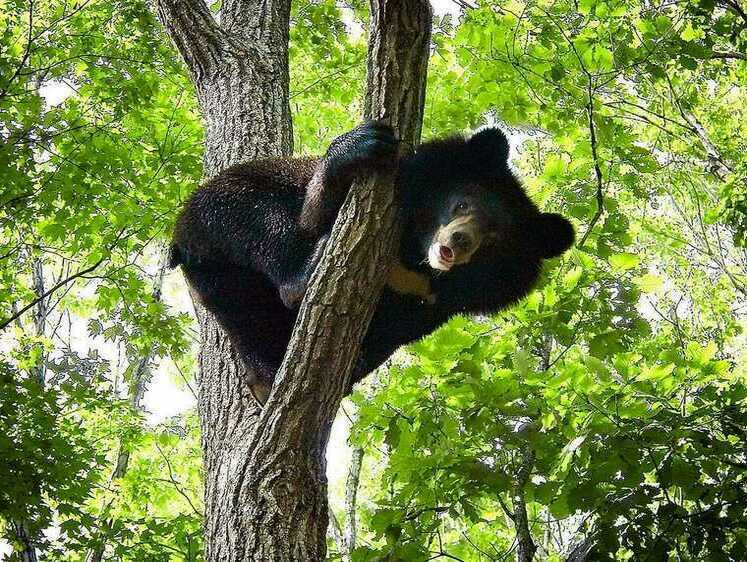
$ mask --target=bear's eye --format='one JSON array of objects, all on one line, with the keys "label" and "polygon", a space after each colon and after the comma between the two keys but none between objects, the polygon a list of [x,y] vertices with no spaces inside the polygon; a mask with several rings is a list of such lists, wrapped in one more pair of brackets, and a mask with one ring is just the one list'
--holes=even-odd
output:
[{"label": "bear's eye", "polygon": [[462,201],[456,204],[454,210],[455,213],[465,213],[468,211],[469,207],[467,203]]}]

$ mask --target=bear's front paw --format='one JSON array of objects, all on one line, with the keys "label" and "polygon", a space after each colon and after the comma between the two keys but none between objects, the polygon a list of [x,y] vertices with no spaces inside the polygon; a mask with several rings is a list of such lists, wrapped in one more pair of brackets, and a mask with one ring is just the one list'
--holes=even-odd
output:
[{"label": "bear's front paw", "polygon": [[431,305],[435,305],[437,300],[437,295],[434,293],[430,293],[423,298],[423,302],[426,304]]},{"label": "bear's front paw", "polygon": [[362,125],[333,141],[327,153],[328,168],[331,173],[350,173],[357,175],[368,173],[389,162],[395,157],[399,143],[392,128],[387,124],[376,121],[371,121]]},{"label": "bear's front paw", "polygon": [[362,162],[377,162],[392,157],[396,154],[399,142],[394,135],[394,130],[387,124],[377,121],[370,121],[359,127],[356,141],[353,146],[351,157]]}]

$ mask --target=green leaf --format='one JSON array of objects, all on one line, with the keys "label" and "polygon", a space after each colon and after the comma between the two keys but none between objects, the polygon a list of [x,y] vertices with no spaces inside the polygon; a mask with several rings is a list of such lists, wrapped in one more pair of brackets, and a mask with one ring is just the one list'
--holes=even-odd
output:
[{"label": "green leaf", "polygon": [[400,439],[401,434],[401,430],[398,424],[398,417],[395,417],[390,420],[386,433],[385,442],[390,449],[394,449],[398,446]]},{"label": "green leaf", "polygon": [[565,274],[563,278],[563,285],[566,290],[571,290],[575,288],[583,274],[583,269],[580,267],[574,267]]},{"label": "green leaf", "polygon": [[629,253],[620,253],[609,256],[609,262],[613,269],[620,271],[628,270],[636,267],[640,262],[640,258],[636,255]]},{"label": "green leaf", "polygon": [[647,274],[635,278],[633,281],[643,293],[656,293],[662,288],[663,280],[659,276],[652,274]]}]

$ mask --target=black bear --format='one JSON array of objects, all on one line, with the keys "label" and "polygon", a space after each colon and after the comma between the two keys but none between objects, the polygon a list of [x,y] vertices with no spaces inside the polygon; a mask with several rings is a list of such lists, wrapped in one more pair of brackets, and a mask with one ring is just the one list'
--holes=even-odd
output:
[{"label": "black bear", "polygon": [[252,374],[255,391],[264,399],[283,360],[306,284],[323,250],[336,215],[353,180],[384,166],[398,165],[397,188],[403,211],[404,229],[399,255],[393,259],[388,281],[364,340],[352,383],[357,382],[387,359],[396,348],[430,333],[454,315],[462,313],[494,313],[526,295],[537,280],[543,259],[559,256],[573,244],[574,232],[570,223],[560,215],[541,213],[529,198],[508,165],[509,144],[502,130],[487,127],[468,138],[455,137],[423,143],[414,154],[395,161],[397,142],[390,127],[371,121],[335,139],[323,158],[257,160],[232,167],[204,184],[191,196],[178,218],[171,250],[171,267],[181,266],[195,298],[214,314]]}]

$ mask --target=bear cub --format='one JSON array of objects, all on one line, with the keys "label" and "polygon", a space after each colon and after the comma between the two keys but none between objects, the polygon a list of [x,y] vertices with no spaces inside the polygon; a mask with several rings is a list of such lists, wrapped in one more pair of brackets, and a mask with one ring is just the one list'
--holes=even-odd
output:
[{"label": "bear cub", "polygon": [[217,318],[249,371],[253,390],[260,400],[265,400],[284,355],[308,280],[320,258],[339,209],[353,181],[388,166],[397,166],[397,189],[402,208],[404,227],[399,256],[392,256],[387,283],[364,340],[351,384],[358,381],[385,361],[398,347],[427,335],[457,313],[494,313],[528,294],[540,275],[542,260],[563,254],[574,242],[574,229],[561,215],[539,212],[508,165],[509,143],[502,130],[487,127],[467,138],[457,136],[423,143],[414,154],[396,160],[397,141],[391,128],[380,122],[368,122],[334,140],[323,158],[259,159],[232,167],[202,185],[187,201],[177,221],[171,249],[171,267],[181,266],[194,297]]}]

